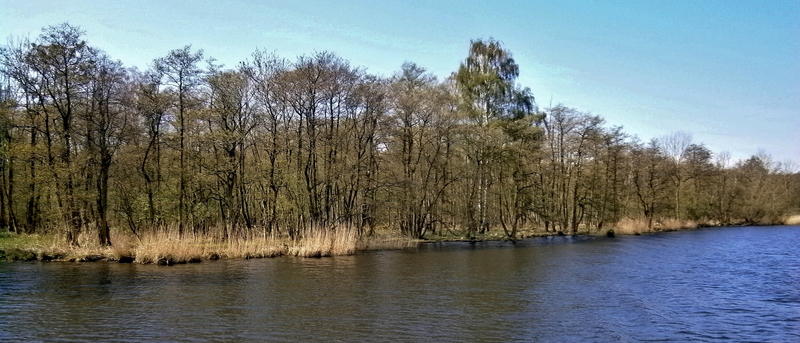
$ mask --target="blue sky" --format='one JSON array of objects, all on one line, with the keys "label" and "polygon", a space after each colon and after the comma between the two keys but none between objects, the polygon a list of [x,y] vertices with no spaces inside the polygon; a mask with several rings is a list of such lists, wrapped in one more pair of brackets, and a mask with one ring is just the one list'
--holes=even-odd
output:
[{"label": "blue sky", "polygon": [[87,41],[127,65],[144,69],[155,58],[165,55],[168,51],[189,44],[231,68],[259,47],[290,59],[322,50],[332,51],[375,74],[390,76],[405,61],[415,62],[443,79],[456,69],[465,56],[471,39],[492,37],[503,42],[521,66],[520,84],[531,88],[540,106],[560,103],[605,117],[609,125],[623,125],[625,132],[645,140],[681,130],[693,134],[695,143],[704,143],[715,152],[730,151],[734,159],[746,158],[763,149],[777,161],[792,161],[800,166],[800,1],[404,1],[400,2],[376,1],[72,1],[0,0],[0,34],[1,38],[37,37],[42,27],[66,21],[85,30]]}]

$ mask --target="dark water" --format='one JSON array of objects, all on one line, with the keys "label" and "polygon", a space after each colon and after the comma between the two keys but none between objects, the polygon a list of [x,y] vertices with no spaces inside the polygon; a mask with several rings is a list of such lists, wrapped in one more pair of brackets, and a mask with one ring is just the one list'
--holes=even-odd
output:
[{"label": "dark water", "polygon": [[381,251],[354,256],[319,259],[287,258],[223,261],[169,267],[107,263],[0,263],[0,341],[437,341],[592,341],[733,341],[800,342],[800,227],[741,227],[609,239],[556,237],[514,243],[455,243],[427,245],[412,251]]}]

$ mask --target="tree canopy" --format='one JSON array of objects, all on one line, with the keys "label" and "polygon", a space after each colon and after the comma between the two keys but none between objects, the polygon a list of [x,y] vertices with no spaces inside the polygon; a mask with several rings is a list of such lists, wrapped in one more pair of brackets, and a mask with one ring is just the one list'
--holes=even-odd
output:
[{"label": "tree canopy", "polygon": [[529,89],[517,84],[520,69],[510,53],[498,40],[472,40],[466,57],[452,77],[440,81],[421,66],[407,61],[390,77],[373,76],[334,53],[319,52],[290,61],[259,50],[235,68],[203,67],[204,52],[188,46],[169,51],[144,71],[129,69],[85,41],[83,30],[65,23],[45,28],[36,40],[10,43],[0,49],[0,67],[4,80],[0,110],[0,226],[12,232],[61,232],[73,246],[81,235],[96,234],[101,245],[112,245],[110,231],[139,235],[176,230],[178,235],[207,236],[225,240],[274,236],[299,237],[309,232],[347,226],[363,236],[385,228],[417,239],[447,232],[462,232],[469,236],[497,230],[514,239],[521,229],[571,233],[597,231],[625,220],[641,220],[654,227],[669,218],[719,224],[771,222],[800,211],[800,175],[794,165],[773,162],[765,153],[732,164],[725,152],[715,153],[682,132],[645,143],[615,127],[606,127],[602,117],[560,104],[541,110]]}]

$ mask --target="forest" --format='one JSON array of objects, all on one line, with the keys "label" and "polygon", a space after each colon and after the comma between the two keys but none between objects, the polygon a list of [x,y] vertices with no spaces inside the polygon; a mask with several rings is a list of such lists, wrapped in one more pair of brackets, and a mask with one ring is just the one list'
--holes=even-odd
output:
[{"label": "forest", "polygon": [[373,75],[331,52],[319,52],[289,60],[260,49],[232,68],[222,67],[193,46],[179,47],[152,61],[145,71],[129,67],[86,42],[82,29],[65,23],[46,28],[34,40],[12,39],[0,51],[0,227],[11,234],[50,234],[75,247],[86,236],[102,246],[113,246],[112,233],[140,237],[167,232],[175,238],[209,237],[219,241],[264,239],[271,236],[297,240],[310,233],[346,228],[359,237],[387,230],[415,240],[454,233],[470,239],[493,231],[515,240],[523,230],[569,234],[605,232],[631,222],[650,230],[673,225],[722,225],[779,223],[800,211],[800,174],[795,164],[775,162],[765,151],[739,161],[726,152],[713,152],[686,132],[677,132],[645,142],[589,112],[559,104],[540,107],[530,90],[517,82],[520,67],[499,41],[492,39],[473,40],[460,67],[442,81],[421,66],[406,61],[392,76]]}]

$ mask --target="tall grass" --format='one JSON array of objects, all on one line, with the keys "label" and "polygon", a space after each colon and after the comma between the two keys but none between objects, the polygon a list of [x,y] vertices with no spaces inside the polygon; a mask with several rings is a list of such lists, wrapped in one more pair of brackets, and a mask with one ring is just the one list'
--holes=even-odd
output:
[{"label": "tall grass", "polygon": [[800,213],[799,215],[795,215],[787,217],[783,222],[786,225],[800,225]]},{"label": "tall grass", "polygon": [[[351,255],[361,250],[406,248],[415,245],[416,241],[399,236],[383,234],[378,234],[368,237],[360,236],[356,230],[347,228],[320,228],[301,230],[300,236],[292,238],[278,236],[232,237],[225,239],[216,229],[207,234],[188,233],[179,238],[175,227],[141,233],[137,237],[126,232],[112,231],[112,247],[100,247],[96,242],[95,236],[87,232],[81,235],[78,247],[69,246],[61,236],[56,234],[38,235],[26,235],[6,234],[0,237],[0,258],[27,260],[48,260],[89,261],[102,259],[116,261],[162,264],[166,265],[197,262],[222,258],[257,258],[283,256],[314,257],[323,257],[343,255]],[[9,255],[8,251],[27,253]]]},{"label": "tall grass", "polygon": [[173,233],[158,233],[144,236],[139,244],[135,244],[134,251],[135,261],[142,263],[151,263],[166,264],[194,262],[204,259],[231,258],[253,258],[272,257],[286,255],[304,257],[323,257],[354,254],[363,247],[368,239],[360,239],[355,230],[345,229],[325,229],[303,230],[301,236],[294,239],[273,236],[253,238],[238,237],[225,239],[206,235],[186,237],[178,240]]},{"label": "tall grass", "polygon": [[673,231],[690,229],[694,229],[698,227],[697,222],[690,220],[664,219],[654,221],[652,227],[648,227],[646,219],[638,219],[626,218],[614,224],[613,229],[615,234],[630,235],[666,231]]},{"label": "tall grass", "polygon": [[350,255],[356,252],[359,241],[355,231],[347,229],[340,229],[336,230],[308,230],[302,234],[302,239],[292,242],[293,244],[287,246],[287,255],[305,257],[323,257],[335,255]]}]

